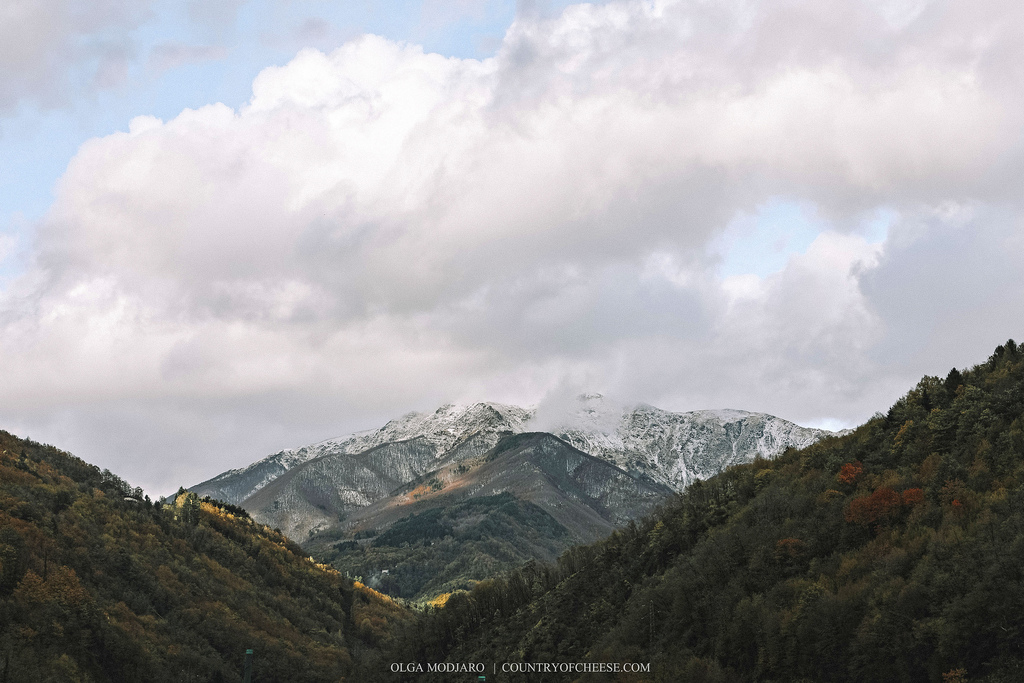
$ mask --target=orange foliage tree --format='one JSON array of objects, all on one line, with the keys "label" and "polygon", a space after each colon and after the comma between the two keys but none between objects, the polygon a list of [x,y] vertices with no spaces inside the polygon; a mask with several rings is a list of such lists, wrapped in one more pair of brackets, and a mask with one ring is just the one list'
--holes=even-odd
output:
[{"label": "orange foliage tree", "polygon": [[845,512],[845,521],[867,525],[886,522],[898,513],[902,505],[902,499],[899,493],[887,486],[882,486],[875,490],[871,495],[858,497],[851,501]]},{"label": "orange foliage tree", "polygon": [[911,488],[903,491],[902,494],[902,501],[904,506],[912,507],[924,501],[924,493],[922,488]]},{"label": "orange foliage tree", "polygon": [[856,461],[843,465],[837,477],[838,481],[844,484],[854,484],[863,472],[863,467],[861,461]]}]

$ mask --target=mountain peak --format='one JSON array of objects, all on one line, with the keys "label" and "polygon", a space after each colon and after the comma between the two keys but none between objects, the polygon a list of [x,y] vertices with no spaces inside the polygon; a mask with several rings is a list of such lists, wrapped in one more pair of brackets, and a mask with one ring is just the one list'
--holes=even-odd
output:
[{"label": "mountain peak", "polygon": [[[624,404],[596,392],[551,399],[530,408],[492,402],[447,403],[428,413],[411,412],[392,420],[379,429],[358,432],[295,449],[286,449],[242,469],[229,471],[191,489],[238,505],[289,470],[326,456],[354,456],[388,444],[413,443],[418,454],[413,478],[445,463],[456,463],[493,447],[504,433],[549,432],[584,452],[604,460],[636,476],[680,491],[695,480],[710,477],[730,465],[760,457],[773,458],[790,446],[804,447],[830,432],[802,427],[770,415],[730,409],[704,410],[678,414],[645,404]],[[365,474],[376,481],[380,474]],[[403,483],[402,474],[395,482]]]}]

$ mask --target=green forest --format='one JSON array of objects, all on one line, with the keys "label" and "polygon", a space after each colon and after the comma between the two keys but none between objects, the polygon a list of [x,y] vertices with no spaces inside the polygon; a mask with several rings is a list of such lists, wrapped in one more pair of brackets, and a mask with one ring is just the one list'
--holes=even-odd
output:
[{"label": "green forest", "polygon": [[240,508],[183,495],[172,505],[155,504],[120,478],[57,449],[0,432],[0,682],[241,681],[246,648],[254,650],[253,681],[365,681],[364,669],[376,670],[384,666],[377,658],[394,624],[410,614],[389,599],[313,561],[297,545],[275,531],[254,523]]},{"label": "green forest", "polygon": [[[828,439],[776,459],[736,467],[692,486],[657,513],[593,545],[570,549],[553,565],[532,564],[458,594],[404,626],[389,657],[399,661],[570,662],[650,662],[651,674],[505,675],[499,680],[746,681],[893,681],[950,683],[1024,681],[1024,347],[1010,340],[981,365],[942,377],[926,377],[890,408],[845,437]],[[429,674],[408,676],[407,680],[435,680]]]}]

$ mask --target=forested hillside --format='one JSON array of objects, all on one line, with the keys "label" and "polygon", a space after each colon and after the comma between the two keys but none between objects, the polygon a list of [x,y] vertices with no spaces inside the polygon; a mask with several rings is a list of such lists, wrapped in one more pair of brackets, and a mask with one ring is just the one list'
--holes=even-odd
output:
[{"label": "forested hillside", "polygon": [[738,466],[692,487],[656,514],[593,545],[574,548],[552,566],[535,564],[451,598],[443,608],[429,611],[404,634],[393,657],[396,661],[651,662],[651,673],[621,680],[690,681],[1024,681],[1024,347],[1009,341],[978,367],[925,379],[889,409],[845,437],[828,439],[773,460]]},{"label": "forested hillside", "polygon": [[381,668],[374,652],[389,639],[389,629],[407,613],[389,599],[312,562],[305,553],[282,535],[252,521],[241,509],[181,495],[176,506],[154,504],[119,478],[59,450],[0,432],[0,683],[28,681],[241,681],[245,649],[254,649],[254,681],[318,681],[365,680],[364,668]]}]

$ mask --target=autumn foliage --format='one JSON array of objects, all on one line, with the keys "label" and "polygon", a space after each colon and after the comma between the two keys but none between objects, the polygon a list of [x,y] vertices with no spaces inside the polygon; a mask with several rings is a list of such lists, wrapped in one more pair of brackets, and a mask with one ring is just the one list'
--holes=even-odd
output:
[{"label": "autumn foliage", "polygon": [[863,466],[861,462],[856,461],[854,462],[843,465],[837,477],[839,482],[850,485],[854,484],[863,473]]},{"label": "autumn foliage", "polygon": [[198,681],[240,683],[245,649],[255,649],[257,680],[300,681],[367,680],[361,669],[366,653],[388,641],[395,622],[409,616],[399,605],[313,561],[292,541],[250,519],[244,511],[221,503],[183,496],[181,505],[158,505],[121,479],[55,448],[17,438],[0,430],[0,683],[59,681],[94,683]]},{"label": "autumn foliage", "polygon": [[867,525],[882,523],[886,522],[893,518],[899,513],[902,506],[902,497],[893,489],[883,485],[877,489],[870,495],[852,499],[845,512],[845,521]]},{"label": "autumn foliage", "polygon": [[904,506],[912,507],[921,503],[924,501],[924,491],[920,488],[911,488],[903,491],[901,497]]},{"label": "autumn foliage", "polygon": [[924,501],[924,491],[920,488],[911,488],[904,490],[902,494],[887,486],[882,486],[875,490],[871,495],[859,497],[851,500],[845,511],[844,516],[847,522],[869,525],[885,523],[897,517],[901,510],[914,507]]}]

